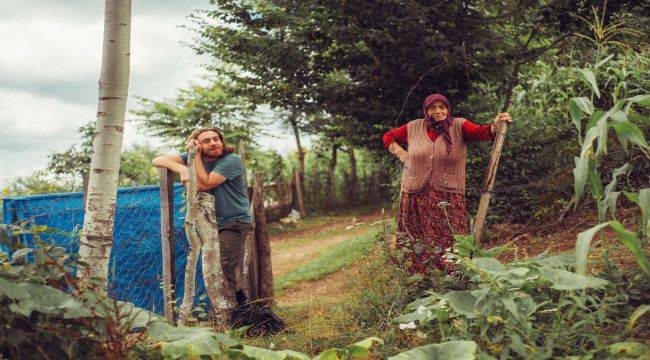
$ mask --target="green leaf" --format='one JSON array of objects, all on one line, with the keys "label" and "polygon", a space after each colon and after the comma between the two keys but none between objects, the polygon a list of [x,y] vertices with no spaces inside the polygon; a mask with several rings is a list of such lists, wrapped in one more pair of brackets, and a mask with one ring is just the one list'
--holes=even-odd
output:
[{"label": "green leaf", "polygon": [[445,343],[435,344],[431,344],[415,348],[395,355],[388,358],[388,360],[445,360],[449,359],[460,360],[467,360],[476,359],[477,345],[474,341],[450,341]]},{"label": "green leaf", "polygon": [[583,142],[581,147],[581,151],[580,158],[584,158],[588,157],[586,155],[589,150],[593,147],[593,142],[598,136],[598,127],[593,127],[588,129],[583,140]]},{"label": "green leaf", "polygon": [[604,198],[603,203],[605,211],[609,210],[613,217],[615,217],[616,203],[617,198],[620,193],[614,191],[616,188],[618,179],[618,176],[623,175],[628,173],[631,168],[628,162],[622,166],[615,169],[612,173],[612,179],[609,184],[605,187],[604,192]]},{"label": "green leaf", "polygon": [[[637,126],[630,122],[613,122],[611,125],[616,132],[619,139],[625,139],[626,143],[628,141],[631,143],[644,148],[649,148],[648,143],[647,143],[642,130]],[[625,149],[627,144],[624,144]]]},{"label": "green leaf", "polygon": [[315,359],[316,360],[340,360],[344,358],[346,358],[342,349],[328,349],[318,355]]},{"label": "green leaf", "polygon": [[487,272],[494,275],[499,275],[504,274],[506,269],[504,265],[494,258],[476,258],[471,261],[474,265],[478,267],[479,270]]},{"label": "green leaf", "polygon": [[582,142],[582,133],[581,122],[583,115],[583,114],[581,110],[576,103],[574,99],[570,99],[569,102],[568,107],[569,111],[572,121],[576,128],[578,132],[578,138],[579,142]]},{"label": "green leaf", "polygon": [[436,294],[433,294],[433,295],[418,299],[408,304],[406,307],[407,310],[415,310],[421,306],[426,306],[424,307],[431,305],[436,302],[440,299],[440,295]]},{"label": "green leaf", "polygon": [[639,191],[638,200],[638,204],[641,209],[642,215],[642,220],[641,227],[642,231],[646,236],[650,235],[650,188],[644,188]]},{"label": "green leaf", "polygon": [[451,291],[442,296],[450,305],[454,312],[463,315],[468,318],[476,318],[479,314],[475,307],[477,299],[472,293],[471,291]]},{"label": "green leaf", "polygon": [[598,145],[596,155],[607,154],[607,150],[608,146],[607,141],[607,137],[609,126],[608,119],[615,113],[620,110],[623,102],[617,102],[613,107],[601,116],[597,123],[598,135]]},{"label": "green leaf", "polygon": [[531,259],[536,263],[541,266],[545,266],[555,268],[561,268],[572,267],[576,265],[576,258],[575,254],[569,253],[560,254],[548,257],[544,257],[540,259]]},{"label": "green leaf", "polygon": [[608,225],[608,223],[602,223],[582,232],[577,235],[576,248],[576,270],[578,274],[582,275],[586,275],[587,271],[586,269],[587,257],[589,253],[592,239],[595,234],[600,230]]},{"label": "green leaf", "polygon": [[244,344],[243,349],[233,349],[233,348],[225,350],[225,354],[230,358],[252,360],[286,360],[290,359],[307,360],[311,358],[307,355],[296,351],[286,350],[275,351],[267,349],[245,345]]},{"label": "green leaf", "polygon": [[606,63],[615,56],[612,54],[608,56],[595,65],[595,67],[593,68],[597,69]]},{"label": "green leaf", "polygon": [[634,329],[636,321],[646,313],[650,311],[650,305],[646,304],[640,306],[633,312],[628,321],[627,328],[626,326],[627,331],[631,332]]},{"label": "green leaf", "polygon": [[539,268],[541,276],[552,284],[552,288],[559,290],[581,290],[589,288],[602,288],[609,284],[608,281],[600,278],[589,276],[581,275],[561,269],[557,269],[546,267]]},{"label": "green leaf", "polygon": [[[586,97],[577,97],[570,99],[569,104],[570,107],[572,102],[578,109],[587,114],[590,115],[594,112],[595,108],[590,99]],[[582,118],[580,115],[580,119]]]},{"label": "green leaf", "polygon": [[640,357],[648,352],[648,346],[644,344],[636,342],[619,342],[609,346],[609,350],[610,354],[615,355],[623,355],[627,358],[633,358]]},{"label": "green leaf", "polygon": [[623,100],[626,101],[632,102],[646,107],[650,107],[650,94],[643,94],[641,95],[637,95],[633,97],[625,99]]},{"label": "green leaf", "polygon": [[624,245],[635,255],[636,261],[640,268],[645,272],[650,275],[650,263],[646,257],[642,246],[638,238],[638,234],[629,230],[625,229],[621,223],[615,220],[610,222],[611,228],[616,232],[619,238]]},{"label": "green leaf", "polygon": [[29,294],[26,290],[21,287],[17,286],[17,284],[7,281],[0,277],[0,295],[5,296],[12,300],[20,300],[29,298]]},{"label": "green leaf", "polygon": [[574,178],[574,188],[576,199],[575,203],[574,208],[575,209],[579,203],[587,180],[589,164],[589,159],[585,157],[574,157],[575,166],[573,170]]},{"label": "green leaf", "polygon": [[579,69],[580,78],[589,86],[590,86],[594,94],[599,98],[600,98],[600,94],[594,73],[590,70],[586,69]]},{"label": "green leaf", "polygon": [[596,163],[595,159],[590,158],[588,162],[588,181],[589,187],[593,197],[597,199],[603,199],[603,187],[600,175],[597,170]]},{"label": "green leaf", "polygon": [[602,117],[605,113],[603,110],[598,109],[590,115],[589,121],[587,125],[587,130],[597,126],[598,122]]},{"label": "green leaf", "polygon": [[377,345],[383,345],[383,340],[377,337],[370,337],[355,343],[346,346],[344,350],[347,350],[350,357],[354,357],[365,356],[369,355],[370,349]]},{"label": "green leaf", "polygon": [[168,359],[173,359],[188,358],[221,354],[223,350],[233,347],[241,347],[237,342],[222,334],[217,333],[213,333],[210,329],[197,327],[175,327],[163,321],[155,321],[147,327],[149,336],[154,340],[159,342],[162,355]]}]

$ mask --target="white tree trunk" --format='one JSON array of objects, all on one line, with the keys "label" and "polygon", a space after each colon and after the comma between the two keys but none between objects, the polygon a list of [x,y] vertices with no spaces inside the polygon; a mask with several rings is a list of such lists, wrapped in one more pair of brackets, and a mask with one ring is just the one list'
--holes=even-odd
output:
[{"label": "white tree trunk", "polygon": [[200,247],[201,247],[196,220],[198,216],[199,206],[197,195],[196,178],[196,166],[195,162],[196,150],[188,150],[188,157],[187,161],[188,167],[189,180],[186,193],[186,216],[184,226],[189,245],[184,276],[184,294],[182,304],[180,309],[178,322],[180,326],[185,326],[194,303],[195,289],[196,269],[199,257]]},{"label": "white tree trunk", "polygon": [[215,200],[213,195],[203,192],[197,194],[196,179],[196,168],[195,161],[196,151],[190,150],[188,154],[189,181],[187,189],[187,212],[184,226],[189,245],[187,260],[184,277],[185,283],[183,300],[179,314],[179,326],[185,326],[194,304],[196,272],[200,251],[202,259],[202,271],[207,294],[216,313],[220,314],[223,325],[227,325],[228,310],[234,308],[236,303],[234,291],[227,286],[221,267],[219,237],[215,209]]},{"label": "white tree trunk", "polygon": [[105,19],[102,64],[99,86],[99,99],[96,129],[97,133],[93,143],[93,152],[91,163],[83,229],[80,238],[78,276],[82,284],[89,284],[92,277],[100,278],[106,283],[110,256],[113,243],[113,235],[119,170],[130,69],[130,42],[131,0],[105,0]]}]

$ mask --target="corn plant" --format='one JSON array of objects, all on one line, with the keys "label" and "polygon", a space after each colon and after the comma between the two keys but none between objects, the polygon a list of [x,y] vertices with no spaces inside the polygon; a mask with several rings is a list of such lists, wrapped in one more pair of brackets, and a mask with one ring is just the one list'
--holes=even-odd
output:
[{"label": "corn plant", "polygon": [[[589,90],[590,97],[575,97],[569,100],[568,107],[571,118],[578,131],[578,139],[581,144],[580,155],[574,158],[574,187],[577,207],[587,185],[597,207],[599,224],[579,235],[576,247],[578,262],[578,273],[586,274],[586,260],[593,236],[599,233],[602,254],[608,278],[612,279],[612,268],[608,253],[604,228],[608,226],[614,230],[623,244],[635,255],[638,265],[646,274],[650,275],[650,264],[645,255],[641,239],[648,236],[650,229],[648,214],[650,210],[650,188],[641,189],[638,193],[623,192],[628,198],[639,206],[643,215],[638,231],[628,231],[616,218],[616,205],[621,191],[617,191],[618,178],[627,174],[630,170],[630,164],[625,164],[613,170],[611,182],[604,187],[598,167],[611,146],[615,146],[610,139],[610,130],[614,130],[619,144],[627,151],[630,146],[638,147],[649,160],[648,152],[650,148],[641,129],[634,123],[647,124],[649,120],[645,108],[650,108],[650,94],[641,87],[636,89],[637,95],[626,94],[626,69],[607,69],[616,76],[608,77],[608,83],[615,79],[614,90],[610,95],[614,105],[607,110],[594,106],[594,98],[604,100],[606,94],[601,93],[596,74],[599,68],[606,64],[613,56],[611,54],[592,68],[578,69],[578,74]],[[587,115],[588,119],[583,138],[583,120]],[[607,222],[608,212],[613,220]]]}]

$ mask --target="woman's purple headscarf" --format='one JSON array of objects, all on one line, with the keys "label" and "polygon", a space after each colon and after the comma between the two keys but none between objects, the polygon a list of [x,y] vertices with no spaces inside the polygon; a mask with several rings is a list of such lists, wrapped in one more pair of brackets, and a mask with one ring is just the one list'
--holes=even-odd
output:
[{"label": "woman's purple headscarf", "polygon": [[[448,154],[451,150],[452,146],[450,131],[451,126],[453,123],[454,119],[451,115],[451,109],[450,104],[447,98],[440,94],[432,94],[425,99],[423,107],[424,115],[428,126],[429,126],[439,135],[442,133],[447,149]],[[439,101],[443,102],[446,107],[448,112],[447,118],[439,122],[429,116],[427,110],[428,107],[433,104],[434,101]]]}]

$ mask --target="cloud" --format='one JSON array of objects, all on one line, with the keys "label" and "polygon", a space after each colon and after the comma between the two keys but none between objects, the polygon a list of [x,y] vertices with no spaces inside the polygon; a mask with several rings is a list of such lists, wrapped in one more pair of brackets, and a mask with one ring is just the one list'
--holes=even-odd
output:
[{"label": "cloud", "polygon": [[[3,14],[0,18],[0,32],[3,36],[0,57],[0,184],[6,183],[8,179],[28,174],[47,165],[49,154],[66,149],[80,141],[77,131],[80,126],[95,119],[102,52],[104,3],[100,1],[74,0],[45,1],[39,0],[24,0],[18,1],[0,0],[0,4]],[[134,1],[132,5],[131,62],[128,109],[138,108],[136,96],[160,100],[173,98],[179,88],[186,88],[191,82],[202,83],[201,75],[205,73],[201,65],[210,61],[209,57],[197,55],[181,42],[192,42],[195,34],[178,26],[192,24],[187,17],[196,9],[210,7],[207,0],[178,1],[174,0]],[[283,130],[271,130],[272,134],[282,134],[280,138],[264,138],[259,141],[262,148],[273,148],[283,153],[293,150],[293,138]],[[139,135],[134,124],[127,121],[124,134],[124,147],[147,142],[154,146],[161,146],[160,141]],[[134,117],[127,112],[126,119]]]}]

